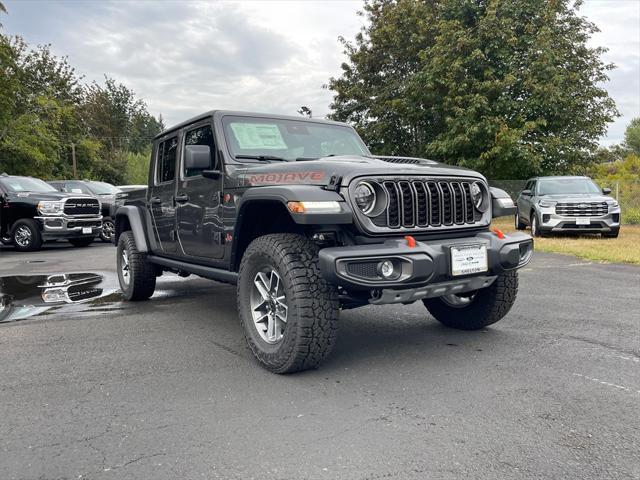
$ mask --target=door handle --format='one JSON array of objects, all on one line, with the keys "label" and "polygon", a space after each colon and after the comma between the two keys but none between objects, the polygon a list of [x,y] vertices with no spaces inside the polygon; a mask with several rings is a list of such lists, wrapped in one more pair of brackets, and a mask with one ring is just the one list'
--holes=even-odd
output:
[{"label": "door handle", "polygon": [[152,197],[150,201],[151,204],[154,205],[158,205],[162,203],[162,199],[158,197]]},{"label": "door handle", "polygon": [[185,203],[189,201],[189,196],[186,194],[182,194],[174,197],[175,202],[178,203]]}]

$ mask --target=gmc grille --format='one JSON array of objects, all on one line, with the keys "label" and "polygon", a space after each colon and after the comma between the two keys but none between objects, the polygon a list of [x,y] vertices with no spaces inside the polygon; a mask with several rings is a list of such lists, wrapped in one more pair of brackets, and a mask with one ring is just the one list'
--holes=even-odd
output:
[{"label": "gmc grille", "polygon": [[471,182],[452,180],[386,180],[379,182],[386,192],[389,200],[387,209],[379,215],[371,219],[373,224],[378,227],[394,229],[411,228],[421,228],[460,225],[472,225],[481,220],[482,214],[475,209],[471,195]]},{"label": "gmc grille", "polygon": [[65,201],[64,212],[67,215],[100,215],[100,205],[97,199],[87,198],[70,198]]},{"label": "gmc grille", "polygon": [[606,215],[608,212],[608,204],[605,202],[567,202],[565,203],[560,203],[556,204],[556,214],[564,216],[574,217],[599,216]]}]

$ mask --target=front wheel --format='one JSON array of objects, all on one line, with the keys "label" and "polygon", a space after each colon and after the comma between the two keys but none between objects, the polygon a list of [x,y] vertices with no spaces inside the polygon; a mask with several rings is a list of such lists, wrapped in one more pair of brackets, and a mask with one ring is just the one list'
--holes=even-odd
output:
[{"label": "front wheel", "polygon": [[542,237],[543,233],[540,229],[538,218],[536,214],[532,213],[530,221],[531,229],[531,235],[534,237]]},{"label": "front wheel", "polygon": [[155,290],[156,284],[156,271],[155,266],[148,261],[145,253],[139,252],[136,246],[134,237],[132,231],[126,231],[120,236],[117,246],[117,270],[120,287],[126,300],[134,301],[145,300],[152,296]]},{"label": "front wheel", "polygon": [[525,225],[521,220],[518,211],[516,211],[515,218],[515,228],[518,230],[524,230],[526,226]]},{"label": "front wheel", "polygon": [[442,297],[424,299],[423,302],[430,314],[447,327],[463,330],[477,330],[497,322],[507,314],[515,302],[518,288],[518,271],[511,271],[502,274],[488,287],[468,293],[446,295]]},{"label": "front wheel", "polygon": [[238,311],[248,345],[261,365],[275,373],[288,373],[315,368],[328,356],[335,341],[338,322],[339,306],[337,290],[321,276],[318,263],[317,246],[305,237],[294,234],[270,234],[258,238],[249,245],[242,258],[238,276]]},{"label": "front wheel", "polygon": [[106,243],[111,243],[112,239],[115,232],[115,228],[113,220],[111,218],[107,218],[102,220],[102,229],[100,233],[100,240]]},{"label": "front wheel", "polygon": [[33,251],[38,250],[41,248],[43,241],[41,233],[36,221],[29,219],[22,219],[15,222],[12,229],[11,242],[18,251]]},{"label": "front wheel", "polygon": [[602,237],[607,238],[618,238],[619,234],[619,228],[615,229],[614,228],[611,232],[605,233],[602,234]]}]

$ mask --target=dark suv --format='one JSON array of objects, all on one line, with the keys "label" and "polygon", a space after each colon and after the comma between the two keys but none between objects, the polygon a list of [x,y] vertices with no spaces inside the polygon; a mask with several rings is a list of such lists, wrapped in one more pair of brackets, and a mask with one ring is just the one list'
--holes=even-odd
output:
[{"label": "dark suv", "polygon": [[457,329],[479,329],[501,320],[514,303],[518,286],[517,269],[529,263],[533,248],[532,238],[522,233],[506,234],[489,228],[493,217],[513,214],[516,208],[506,192],[490,188],[481,174],[423,159],[372,156],[353,128],[346,124],[296,117],[217,111],[206,113],[163,132],[154,140],[148,190],[118,195],[123,204],[115,209],[117,266],[121,289],[128,300],[145,300],[153,294],[157,277],[165,272],[196,275],[237,285],[238,312],[248,344],[261,365],[279,374],[316,367],[328,354],[335,341],[340,310],[368,305],[423,303],[436,320]]},{"label": "dark suv", "polygon": [[114,224],[111,215],[111,210],[114,203],[115,196],[122,191],[114,186],[106,182],[87,180],[54,180],[47,182],[57,190],[66,193],[82,193],[95,196],[100,199],[102,207],[101,213],[103,217],[102,222],[102,228],[100,232],[100,239],[104,242],[111,242],[114,232]]},{"label": "dark suv", "polygon": [[24,251],[38,250],[44,241],[50,240],[65,239],[75,246],[87,246],[92,242],[95,236],[99,235],[102,227],[101,205],[98,199],[92,196],[80,194],[68,194],[59,192],[43,181],[35,178],[2,174],[0,178],[0,240],[5,244],[12,244],[16,249]]}]

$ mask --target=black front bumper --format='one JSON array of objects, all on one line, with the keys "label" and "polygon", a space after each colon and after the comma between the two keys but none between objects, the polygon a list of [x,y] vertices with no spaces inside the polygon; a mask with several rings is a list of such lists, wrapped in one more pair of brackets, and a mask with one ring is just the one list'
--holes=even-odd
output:
[{"label": "black front bumper", "polygon": [[[533,240],[529,235],[522,233],[507,234],[502,239],[495,233],[486,231],[462,238],[422,241],[416,241],[412,248],[406,239],[388,240],[382,244],[324,248],[319,253],[320,268],[325,280],[351,291],[370,291],[372,295],[369,303],[409,303],[420,298],[435,297],[451,293],[461,293],[489,286],[499,274],[522,267],[529,262],[533,251]],[[485,245],[487,250],[487,270],[473,274],[456,276],[452,275],[450,247],[466,245]],[[390,260],[397,268],[398,278],[386,281],[379,272],[379,264],[385,260]]]}]

